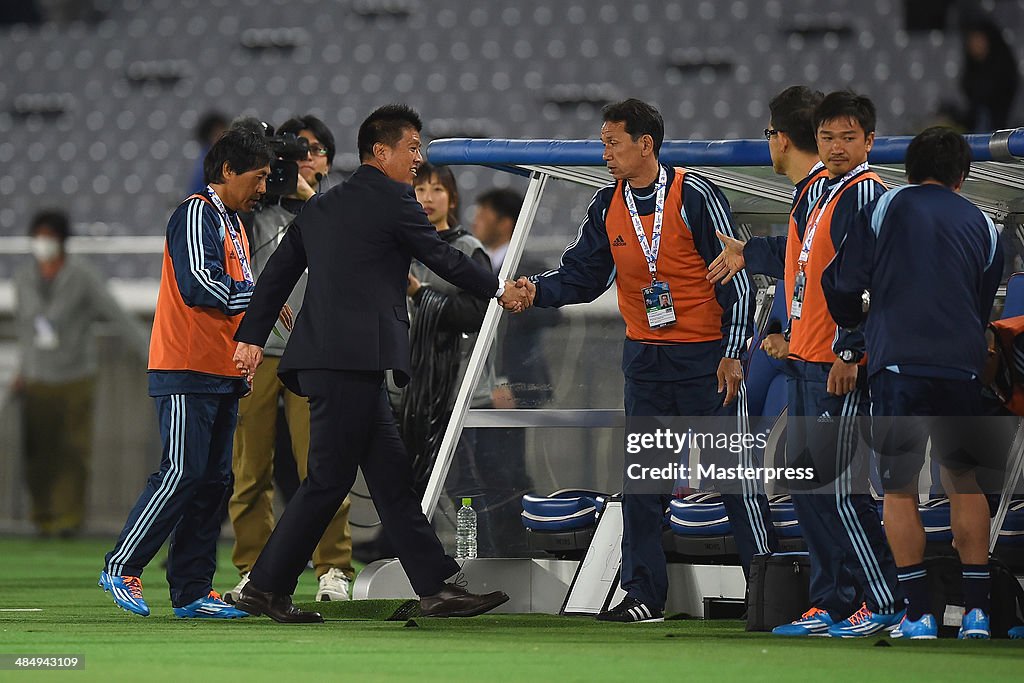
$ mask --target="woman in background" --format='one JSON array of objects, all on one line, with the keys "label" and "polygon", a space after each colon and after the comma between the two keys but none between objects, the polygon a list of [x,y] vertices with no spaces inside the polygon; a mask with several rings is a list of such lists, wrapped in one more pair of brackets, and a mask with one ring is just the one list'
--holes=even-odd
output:
[{"label": "woman in background", "polygon": [[[448,283],[418,262],[414,262],[409,277],[408,294],[410,298],[412,377],[401,402],[399,421],[407,448],[417,458],[424,485],[446,429],[458,389],[489,304]],[[501,556],[496,542],[504,537],[504,523],[509,521],[522,534],[518,504],[522,482],[512,481],[501,450],[493,447],[474,429],[464,431],[456,450],[447,485],[447,494],[455,500],[469,496],[478,515],[478,555],[483,556]],[[449,167],[424,164],[418,171],[414,186],[417,198],[441,238],[482,265],[491,268],[490,260],[481,242],[459,225],[459,193],[454,175]],[[481,377],[472,395],[470,408],[492,408],[496,379],[492,354],[488,354]],[[510,501],[516,503],[511,513],[504,508]]]}]

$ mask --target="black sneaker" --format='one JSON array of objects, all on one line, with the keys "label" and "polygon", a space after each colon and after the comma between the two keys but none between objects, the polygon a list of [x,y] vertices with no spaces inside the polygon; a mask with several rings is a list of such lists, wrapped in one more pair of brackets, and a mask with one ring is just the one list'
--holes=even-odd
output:
[{"label": "black sneaker", "polygon": [[664,616],[662,611],[648,606],[633,597],[627,596],[618,605],[597,615],[596,620],[625,623],[643,623],[664,622]]}]

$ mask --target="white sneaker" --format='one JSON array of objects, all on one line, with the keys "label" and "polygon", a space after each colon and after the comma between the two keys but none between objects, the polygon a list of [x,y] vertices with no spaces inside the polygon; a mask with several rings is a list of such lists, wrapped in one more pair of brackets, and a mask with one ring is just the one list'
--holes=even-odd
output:
[{"label": "white sneaker", "polygon": [[315,598],[316,601],[342,601],[349,600],[349,589],[350,581],[339,568],[331,568],[319,578],[319,589]]},{"label": "white sneaker", "polygon": [[224,594],[222,598],[225,603],[232,605],[236,603],[244,586],[249,582],[249,572],[245,572],[236,586]]}]

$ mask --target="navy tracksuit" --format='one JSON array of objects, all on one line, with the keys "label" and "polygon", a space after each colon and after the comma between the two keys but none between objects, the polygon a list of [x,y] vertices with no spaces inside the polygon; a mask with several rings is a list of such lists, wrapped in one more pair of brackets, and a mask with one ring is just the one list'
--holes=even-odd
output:
[{"label": "navy tracksuit", "polygon": [[[907,185],[889,191],[864,208],[824,276],[823,287],[831,314],[840,324],[855,325],[865,320],[860,301],[863,290],[871,289],[871,308],[865,324],[873,418],[904,416],[968,416],[982,414],[979,382],[986,354],[985,330],[1004,266],[999,234],[991,220],[962,195],[940,184]],[[923,439],[914,453],[886,454],[882,469],[885,489],[899,489],[915,477],[923,461]],[[890,454],[903,462],[888,461]],[[879,434],[887,452],[891,448]],[[942,421],[930,423],[941,429]]]},{"label": "navy tracksuit", "polygon": [[[852,493],[867,480],[866,459],[856,457],[858,417],[868,415],[867,389],[862,377],[856,390],[845,396],[830,395],[826,389],[831,363],[788,360],[785,367],[788,378],[787,465],[815,467],[820,482],[836,484],[809,494],[793,490],[792,500],[811,559],[810,604],[828,611],[835,621],[845,619],[865,602],[874,613],[891,614],[902,601],[898,595],[895,566],[881,526],[876,505],[870,495]],[[809,214],[825,199],[838,179],[823,180],[816,165],[796,189],[789,238],[752,238],[743,251],[752,270],[778,275],[781,268],[796,268],[796,262],[785,262],[793,235],[803,241]],[[839,195],[831,220],[821,226],[829,231],[818,238],[841,244],[861,207],[885,189],[873,181],[864,181],[854,190]],[[832,343],[832,350],[863,349],[863,336],[858,329],[838,329]],[[787,314],[794,293],[785,291]],[[810,452],[813,462],[802,461]]]},{"label": "navy tracksuit", "polygon": [[[649,606],[663,609],[667,598],[668,583],[667,568],[662,543],[662,528],[665,511],[670,495],[628,494],[623,499],[623,535],[621,585],[628,594]],[[746,398],[743,386],[731,406],[722,407],[723,394],[719,394],[716,374],[672,382],[647,381],[626,378],[624,395],[626,417],[659,416],[737,416],[739,433],[746,432]],[[740,493],[722,493],[722,500],[727,512],[744,573],[748,574],[753,555],[770,553],[777,549],[777,541],[771,519],[767,498],[752,482],[744,481],[744,491]],[[756,467],[751,450],[743,452],[748,461],[737,463],[745,467]]]},{"label": "navy tracksuit", "polygon": [[[730,284],[707,290],[706,268],[723,250],[715,231],[735,235],[727,200],[718,188],[698,174],[665,167],[667,174],[665,226],[657,276],[669,281],[676,305],[698,294],[709,297],[692,310],[710,301],[720,307],[720,320],[710,321],[682,315],[675,326],[652,331],[642,313],[637,314],[640,290],[651,282],[631,220],[622,208],[624,193],[631,191],[638,215],[647,219],[655,213],[657,187],[634,189],[615,182],[596,192],[575,241],[564,251],[559,268],[530,278],[538,285],[534,305],[542,309],[592,301],[615,283],[627,329],[622,362],[625,383],[624,400],[626,416],[701,416],[736,415],[741,431],[748,431],[743,390],[728,410],[720,408],[724,395],[718,393],[716,369],[723,358],[740,359],[752,328],[752,293],[746,273],[739,273]],[[626,592],[651,608],[664,609],[668,586],[666,560],[661,541],[667,497],[654,494],[624,495],[621,585]],[[743,492],[723,495],[745,571],[755,553],[770,553],[776,546],[766,498],[751,481],[744,481]],[[711,321],[721,337],[714,339],[705,331],[688,340],[660,341],[657,334],[667,329],[686,331]]]},{"label": "navy tracksuit", "polygon": [[[897,594],[896,568],[882,528],[876,504],[869,492],[857,493],[867,480],[868,459],[855,450],[864,444],[859,432],[868,414],[868,394],[862,377],[854,391],[844,396],[830,395],[826,390],[830,364],[787,361],[788,378],[787,465],[807,467],[808,462],[794,462],[809,453],[814,467],[823,481],[835,481],[834,486],[826,486],[813,493],[793,492],[792,501],[812,560],[809,587],[810,604],[828,611],[835,621],[844,619],[857,610],[864,601],[874,613],[892,613],[895,605],[902,605],[902,596]],[[814,420],[796,419],[808,416]]]},{"label": "navy tracksuit", "polygon": [[231,492],[233,480],[231,467],[233,436],[237,418],[237,394],[174,394],[155,397],[160,424],[162,455],[159,470],[149,477],[146,486],[129,514],[115,547],[106,557],[108,572],[113,575],[139,576],[169,536],[167,575],[173,607],[181,607],[209,594],[216,565],[216,549],[225,504]]},{"label": "navy tracksuit", "polygon": [[[233,321],[246,309],[253,287],[233,250],[228,257],[225,222],[209,200],[214,190],[206,189],[207,199],[193,197],[181,204],[169,220],[161,284],[150,355],[149,394],[156,402],[162,446],[160,468],[151,475],[126,521],[113,550],[105,557],[105,569],[111,576],[139,576],[170,536],[167,575],[173,607],[182,607],[210,594],[216,563],[216,548],[225,504],[232,487],[232,449],[239,397],[248,389],[231,364]],[[242,230],[237,215],[223,218]]]}]

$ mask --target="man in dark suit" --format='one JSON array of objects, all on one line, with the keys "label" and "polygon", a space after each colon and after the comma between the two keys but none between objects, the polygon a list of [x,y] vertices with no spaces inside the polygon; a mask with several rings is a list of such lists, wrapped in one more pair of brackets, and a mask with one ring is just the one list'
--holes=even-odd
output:
[{"label": "man in dark suit", "polygon": [[359,128],[358,147],[362,164],[348,181],[308,200],[263,270],[244,320],[237,334],[236,366],[249,378],[262,358],[262,346],[298,277],[308,268],[306,296],[278,370],[284,384],[310,401],[311,419],[307,478],[300,486],[251,571],[235,607],[285,623],[323,621],[319,613],[300,611],[290,601],[300,573],[361,468],[388,538],[394,547],[427,616],[473,616],[490,610],[509,599],[502,591],[477,596],[446,580],[459,572],[459,565],[447,555],[421,509],[412,484],[410,462],[396,427],[385,392],[384,371],[391,368],[400,387],[409,380],[409,326],[405,298],[410,261],[415,258],[459,287],[482,298],[500,298],[504,307],[518,310],[516,287],[502,285],[495,276],[441,240],[415,197],[411,183],[421,162],[420,117],[405,105],[388,105],[373,112]]}]

